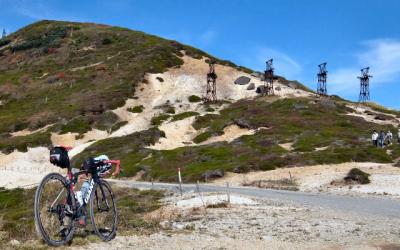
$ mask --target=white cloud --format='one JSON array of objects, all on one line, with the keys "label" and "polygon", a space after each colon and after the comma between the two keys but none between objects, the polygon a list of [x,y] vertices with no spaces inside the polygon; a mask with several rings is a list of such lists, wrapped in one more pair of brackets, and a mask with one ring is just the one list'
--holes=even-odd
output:
[{"label": "white cloud", "polygon": [[251,51],[247,51],[241,58],[241,64],[250,68],[261,71],[265,70],[265,62],[271,58],[275,59],[273,62],[276,70],[276,74],[283,76],[289,79],[295,79],[302,72],[302,68],[298,62],[294,59],[288,55],[280,51],[265,47],[259,47]]},{"label": "white cloud", "polygon": [[384,39],[368,41],[362,43],[365,50],[361,53],[355,54],[356,62],[357,65],[345,68],[340,68],[330,74],[329,82],[332,87],[330,88],[336,93],[340,93],[345,94],[358,88],[359,84],[359,80],[357,78],[360,74],[360,69],[364,67],[370,67],[370,72],[373,77],[371,81],[372,86],[387,83],[400,78],[400,41]]}]

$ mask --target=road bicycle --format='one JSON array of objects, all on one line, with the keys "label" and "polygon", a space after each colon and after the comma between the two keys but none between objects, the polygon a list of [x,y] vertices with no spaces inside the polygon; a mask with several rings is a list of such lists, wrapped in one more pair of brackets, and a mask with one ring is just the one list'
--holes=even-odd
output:
[{"label": "road bicycle", "polygon": [[[120,160],[110,160],[105,156],[87,159],[79,170],[71,168],[68,153],[72,148],[63,146],[55,146],[50,151],[50,162],[55,165],[62,168],[67,168],[67,175],[64,176],[58,173],[51,173],[45,176],[36,190],[34,209],[36,230],[41,238],[48,244],[52,246],[59,246],[71,242],[75,231],[78,226],[86,226],[87,210],[86,204],[89,206],[90,221],[94,231],[103,241],[111,241],[116,235],[118,220],[117,210],[113,192],[109,183],[102,178],[110,174],[114,163],[117,166],[112,174],[114,177],[120,173]],[[80,177],[86,177],[87,187],[85,193],[75,190]]]}]

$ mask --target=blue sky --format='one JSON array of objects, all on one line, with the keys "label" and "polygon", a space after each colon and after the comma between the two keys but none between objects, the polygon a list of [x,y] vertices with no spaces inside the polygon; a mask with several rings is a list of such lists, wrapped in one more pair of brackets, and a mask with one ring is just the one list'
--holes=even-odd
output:
[{"label": "blue sky", "polygon": [[276,73],[291,79],[299,80],[314,89],[316,85],[317,64],[328,61],[328,92],[353,100],[358,100],[359,86],[358,77],[360,68],[367,66],[371,66],[371,73],[374,77],[371,81],[371,96],[372,100],[389,107],[400,109],[400,1],[396,0],[305,0],[301,1],[291,0],[255,0],[251,1],[239,0],[158,0],[115,0],[85,1],[71,0],[67,1],[57,0],[0,0],[0,27],[12,32],[35,21],[43,19],[79,21],[101,23],[122,26],[176,40],[202,49],[218,57],[258,70],[263,70],[266,59],[274,58]]}]

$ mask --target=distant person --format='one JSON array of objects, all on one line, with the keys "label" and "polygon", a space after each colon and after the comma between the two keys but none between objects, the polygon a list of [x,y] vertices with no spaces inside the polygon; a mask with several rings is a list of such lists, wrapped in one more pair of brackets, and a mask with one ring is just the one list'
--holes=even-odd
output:
[{"label": "distant person", "polygon": [[385,138],[386,136],[384,131],[380,131],[378,138],[378,146],[381,148],[385,147],[384,146]]},{"label": "distant person", "polygon": [[372,138],[371,136],[373,146],[378,147],[378,136],[379,136],[376,130],[374,130],[372,134]]},{"label": "distant person", "polygon": [[389,129],[386,135],[386,141],[388,146],[392,145],[393,135],[391,131]]}]

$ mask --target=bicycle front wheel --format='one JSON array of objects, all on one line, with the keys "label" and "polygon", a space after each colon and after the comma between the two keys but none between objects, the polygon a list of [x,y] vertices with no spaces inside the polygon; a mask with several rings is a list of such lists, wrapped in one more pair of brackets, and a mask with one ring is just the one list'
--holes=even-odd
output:
[{"label": "bicycle front wheel", "polygon": [[115,202],[113,193],[111,187],[107,181],[103,180],[99,180],[91,194],[90,201],[90,213],[91,221],[94,230],[97,235],[104,241],[109,241],[113,239],[116,235],[118,221],[117,210]]},{"label": "bicycle front wheel", "polygon": [[75,201],[71,191],[68,188],[66,184],[66,179],[61,175],[57,173],[50,173],[42,180],[36,191],[34,209],[36,230],[39,236],[48,244],[52,246],[59,246],[68,243],[72,239],[74,232],[74,218],[73,209],[75,205]]}]

